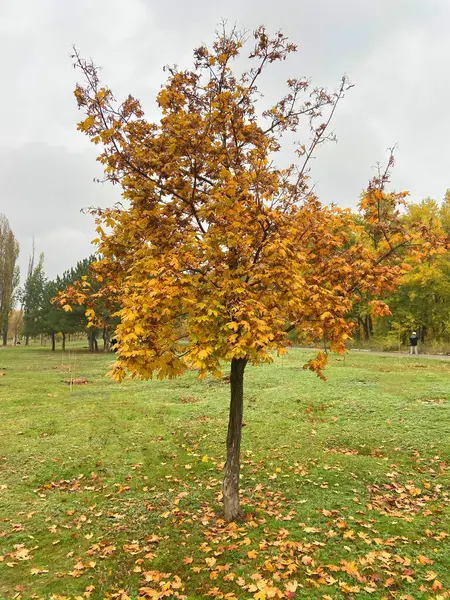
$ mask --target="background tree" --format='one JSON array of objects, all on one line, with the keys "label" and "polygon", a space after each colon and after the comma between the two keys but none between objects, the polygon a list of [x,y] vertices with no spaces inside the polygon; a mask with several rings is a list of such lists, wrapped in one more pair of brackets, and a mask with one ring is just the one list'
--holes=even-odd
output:
[{"label": "background tree", "polygon": [[[32,251],[29,257],[27,275],[24,287],[21,291],[21,308],[24,315],[24,323],[25,321],[25,316],[27,312],[31,307],[32,300],[29,294],[31,290],[29,290],[27,296],[27,288],[31,285],[30,283],[33,276],[35,265],[35,241],[33,236],[32,245]],[[24,331],[25,337],[25,345],[28,345],[30,336],[26,331]]]},{"label": "background tree", "polygon": [[60,292],[78,280],[86,277],[89,271],[89,265],[95,257],[90,257],[77,262],[76,266],[63,272],[62,276],[57,276],[55,280],[50,282],[47,289],[46,302],[46,310],[49,329],[54,333],[62,333],[62,350],[65,351],[67,333],[68,334],[85,331],[88,325],[88,321],[85,315],[85,307],[80,306],[70,313],[61,311],[57,304],[53,301],[55,297]]},{"label": "background tree", "polygon": [[5,215],[0,214],[0,330],[3,345],[7,345],[8,335],[8,323],[10,312],[14,305],[16,292],[19,284],[19,268],[16,263],[19,253],[19,245],[10,227],[8,220]]},{"label": "background tree", "polygon": [[44,303],[46,280],[44,270],[44,256],[41,252],[37,265],[34,264],[34,249],[29,261],[28,274],[24,286],[22,297],[22,301],[24,316],[24,325],[23,329],[27,345],[30,338],[44,333]]},{"label": "background tree", "polygon": [[23,328],[23,313],[22,309],[18,310],[12,310],[10,314],[9,323],[9,337],[13,339],[13,344],[16,345],[19,343]]},{"label": "background tree", "polygon": [[55,351],[56,347],[56,336],[58,333],[62,333],[63,351],[65,348],[65,344],[66,334],[69,327],[68,321],[65,314],[56,307],[52,302],[52,300],[59,291],[58,285],[55,280],[46,280],[44,288],[43,295],[42,316],[42,320],[41,324],[43,333],[50,336],[52,345],[52,351]]},{"label": "background tree", "polygon": [[[333,206],[323,206],[311,192],[308,175],[308,162],[320,143],[333,138],[327,127],[349,84],[345,77],[336,93],[313,87],[307,79],[288,79],[287,92],[276,104],[258,110],[262,99],[257,85],[267,66],[286,59],[296,48],[282,33],[270,38],[263,27],[256,30],[248,58],[252,66],[240,75],[232,68],[247,39],[235,30],[219,32],[210,50],[205,45],[194,51],[194,70],[184,71],[169,67],[169,79],[157,97],[162,116],[160,123],[146,122],[140,103],[130,96],[118,106],[110,90],[100,85],[96,66],[74,55],[87,83],[74,91],[79,105],[87,114],[78,128],[104,147],[99,159],[103,163],[107,180],[121,184],[126,205],[91,211],[96,215],[99,250],[103,258],[93,265],[101,287],[96,294],[119,303],[118,359],[111,374],[120,381],[127,372],[138,377],[176,377],[189,368],[198,369],[200,375],[221,376],[223,361],[231,363],[230,385],[231,393],[223,490],[226,520],[239,517],[239,484],[244,372],[247,365],[273,361],[273,352],[283,353],[288,344],[287,333],[294,328],[306,341],[321,341],[333,351],[344,352],[353,325],[345,316],[362,293],[375,298],[393,286],[403,271],[396,250],[400,247],[417,247],[399,224],[398,207],[405,194],[390,194],[391,210],[381,216],[377,208],[388,179],[387,171],[372,182],[361,204],[362,216],[378,239],[376,244],[365,243],[368,231],[356,224],[350,213]],[[279,168],[274,161],[286,133],[295,132],[301,123],[309,123],[310,139],[295,146],[300,164]],[[327,355],[321,352],[305,366],[322,377]],[[186,322],[187,341],[179,340],[179,319]],[[381,313],[387,309],[382,302],[372,302],[373,310]]]},{"label": "background tree", "polygon": [[100,331],[103,339],[103,352],[110,352],[111,335],[115,330],[119,320],[115,314],[119,308],[114,301],[113,295],[106,296],[101,290],[102,286],[97,276],[93,271],[98,258],[92,255],[87,259],[78,262],[77,266],[64,274],[62,279],[58,281],[58,294],[54,294],[53,303],[59,310],[64,309],[66,318],[75,324],[81,323],[83,328],[87,330],[89,349],[92,353],[98,350],[97,336]]},{"label": "background tree", "polygon": [[[409,335],[413,329],[417,329],[422,343],[428,337],[436,341],[450,340],[450,252],[428,256],[424,262],[406,259],[410,266],[410,271],[401,278],[398,288],[387,298],[392,314],[391,323],[395,325],[404,343],[408,342]],[[443,237],[450,233],[447,217],[449,203],[447,197],[441,206],[434,200],[427,198],[421,202],[409,204],[403,218],[407,226],[411,224],[422,223],[425,228],[433,231],[435,235]]]},{"label": "background tree", "polygon": [[[44,258],[41,254],[38,264],[33,267],[34,260],[30,259],[29,273],[23,291],[24,325],[25,336],[32,337],[39,335],[48,335],[52,341],[52,351],[56,348],[56,334],[62,334],[62,350],[65,350],[67,334],[87,331],[90,350],[95,350],[97,329],[89,327],[90,323],[85,314],[89,307],[83,304],[77,304],[70,312],[62,311],[53,300],[61,291],[72,286],[79,281],[85,286],[90,285],[90,264],[98,259],[91,257],[78,261],[75,267],[67,270],[53,280],[47,279],[44,272]],[[98,305],[97,309],[103,320],[110,328],[113,321],[108,312],[103,306]],[[105,339],[109,340],[109,332]]]}]

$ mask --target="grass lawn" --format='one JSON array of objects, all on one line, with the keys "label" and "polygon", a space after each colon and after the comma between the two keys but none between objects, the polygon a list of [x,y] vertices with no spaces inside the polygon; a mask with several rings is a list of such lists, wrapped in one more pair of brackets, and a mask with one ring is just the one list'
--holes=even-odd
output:
[{"label": "grass lawn", "polygon": [[[0,349],[0,598],[160,598],[303,598],[334,599],[365,598],[434,599],[450,598],[450,362],[429,359],[355,354],[332,358],[325,383],[300,367],[313,353],[296,349],[272,365],[247,368],[241,481],[244,521],[227,526],[221,518],[221,487],[229,392],[227,384],[210,379],[198,381],[194,372],[174,381],[114,383],[103,376],[112,361],[111,355],[51,352],[44,348]],[[88,379],[88,383],[71,387],[63,382],[72,377]]]}]

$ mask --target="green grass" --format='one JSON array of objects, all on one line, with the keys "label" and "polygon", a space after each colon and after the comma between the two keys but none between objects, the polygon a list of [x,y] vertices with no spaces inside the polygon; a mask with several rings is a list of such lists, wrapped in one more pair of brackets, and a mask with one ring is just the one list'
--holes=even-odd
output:
[{"label": "green grass", "polygon": [[[450,598],[450,546],[448,534],[450,518],[450,361],[352,354],[331,359],[326,383],[301,368],[312,352],[296,350],[272,365],[246,368],[246,378],[241,485],[244,520],[229,527],[221,519],[221,484],[229,393],[227,384],[212,380],[198,381],[194,372],[174,381],[114,383],[103,376],[112,361],[112,355],[51,352],[40,347],[0,349],[0,516],[0,598],[121,598],[153,597],[220,598]],[[75,377],[88,379],[88,384],[70,387],[63,381]]]}]

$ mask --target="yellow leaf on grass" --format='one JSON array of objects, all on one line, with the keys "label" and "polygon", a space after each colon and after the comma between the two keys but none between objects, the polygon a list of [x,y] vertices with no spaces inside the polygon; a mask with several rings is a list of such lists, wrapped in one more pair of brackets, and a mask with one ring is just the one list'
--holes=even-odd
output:
[{"label": "yellow leaf on grass", "polygon": [[216,558],[212,557],[209,557],[205,559],[206,564],[210,567],[213,567],[216,563],[217,562]]},{"label": "yellow leaf on grass", "polygon": [[43,569],[35,568],[31,568],[30,571],[31,575],[35,575],[48,573],[50,571]]}]

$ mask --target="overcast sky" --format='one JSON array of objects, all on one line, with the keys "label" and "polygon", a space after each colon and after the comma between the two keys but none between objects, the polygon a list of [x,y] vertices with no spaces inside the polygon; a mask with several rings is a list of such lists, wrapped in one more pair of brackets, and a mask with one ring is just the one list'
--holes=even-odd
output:
[{"label": "overcast sky", "polygon": [[323,149],[313,166],[313,178],[317,183],[316,191],[323,201],[354,207],[377,162],[386,159],[386,149],[397,142],[397,164],[392,179],[394,187],[409,190],[414,201],[430,196],[440,200],[450,185],[450,120],[447,113],[450,94],[450,0],[237,0],[76,0],[0,0],[0,62],[2,75],[0,153],[0,211],[7,216],[21,246],[20,266],[25,271],[33,235],[38,252],[44,252],[47,275],[54,276],[91,252],[90,240],[94,237],[92,218],[79,212],[84,206],[112,204],[118,197],[118,189],[92,182],[100,173],[94,146],[75,127],[80,118],[72,92],[77,78],[70,59],[71,45],[76,44],[81,53],[103,67],[103,78],[119,99],[130,92],[141,99],[149,119],[155,114],[154,98],[165,78],[162,68],[167,63],[189,68],[192,48],[212,40],[215,28],[223,18],[243,29],[252,30],[262,23],[271,31],[281,29],[298,45],[299,51],[282,64],[265,85],[277,87],[288,77],[311,76],[315,84],[334,88],[345,72],[355,85],[338,109],[333,128],[340,142]]}]

